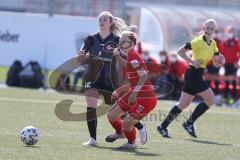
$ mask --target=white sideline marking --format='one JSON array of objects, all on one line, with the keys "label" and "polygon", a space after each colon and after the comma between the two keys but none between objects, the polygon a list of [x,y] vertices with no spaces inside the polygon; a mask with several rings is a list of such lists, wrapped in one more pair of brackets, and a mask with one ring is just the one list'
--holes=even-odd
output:
[{"label": "white sideline marking", "polygon": [[[56,101],[52,100],[45,100],[31,99],[17,98],[0,97],[0,101],[5,101],[18,102],[22,102],[37,103],[52,104],[56,104],[60,102],[61,100]],[[85,104],[86,103],[73,103],[79,105]]]},{"label": "white sideline marking", "polygon": [[[4,97],[0,97],[0,101],[5,101],[16,102],[20,102],[37,103],[52,104],[56,104],[60,102],[61,100],[56,101],[52,100],[46,100],[32,99],[16,98]],[[240,115],[240,109],[239,111],[237,110],[234,112],[218,111],[212,111],[210,110],[206,113],[213,114],[230,115]],[[84,105],[87,103],[83,102],[73,102],[74,105]],[[161,107],[160,108],[161,112],[162,110],[165,111],[169,111],[170,109],[171,108]]]}]

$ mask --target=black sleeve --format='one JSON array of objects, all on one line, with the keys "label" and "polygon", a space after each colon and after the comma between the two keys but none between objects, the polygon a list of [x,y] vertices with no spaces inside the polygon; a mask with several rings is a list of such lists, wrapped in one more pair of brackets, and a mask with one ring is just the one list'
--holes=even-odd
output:
[{"label": "black sleeve", "polygon": [[90,48],[93,44],[94,43],[93,36],[87,36],[85,40],[84,39],[84,44],[82,48],[83,49],[87,52],[84,53],[87,53],[90,49]]},{"label": "black sleeve", "polygon": [[219,55],[220,53],[219,52],[215,52],[214,55],[215,57],[215,55]]},{"label": "black sleeve", "polygon": [[184,48],[187,49],[192,50],[191,43],[189,42],[185,44]]}]

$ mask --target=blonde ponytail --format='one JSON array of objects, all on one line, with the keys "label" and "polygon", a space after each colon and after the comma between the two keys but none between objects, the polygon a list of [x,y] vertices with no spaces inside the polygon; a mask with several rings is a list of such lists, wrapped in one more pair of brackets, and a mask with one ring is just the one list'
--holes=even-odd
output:
[{"label": "blonde ponytail", "polygon": [[114,17],[109,11],[104,11],[100,13],[98,17],[103,16],[103,15],[108,16],[111,22],[112,22],[112,26],[110,27],[110,31],[114,33],[115,35],[120,36],[121,36],[121,34],[123,31],[130,30],[130,27],[126,24],[124,20],[118,17]]},{"label": "blonde ponytail", "polygon": [[121,36],[123,31],[131,30],[130,29],[130,27],[126,24],[124,20],[118,17],[113,17],[113,24],[110,29],[115,35],[120,36]]}]

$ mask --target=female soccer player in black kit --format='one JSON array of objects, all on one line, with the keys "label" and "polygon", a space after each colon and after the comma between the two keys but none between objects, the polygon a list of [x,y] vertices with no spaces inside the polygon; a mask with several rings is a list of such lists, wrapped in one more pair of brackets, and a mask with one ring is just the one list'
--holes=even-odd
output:
[{"label": "female soccer player in black kit", "polygon": [[[187,108],[194,98],[196,94],[200,96],[204,99],[200,102],[187,121],[183,123],[183,127],[187,132],[189,134],[193,137],[197,137],[193,126],[194,122],[208,110],[214,103],[214,95],[211,89],[206,81],[202,77],[208,61],[213,60],[213,64],[217,67],[224,65],[226,59],[221,55],[219,54],[217,46],[215,41],[211,37],[216,29],[216,23],[214,19],[209,19],[204,22],[204,33],[195,37],[193,40],[180,48],[177,53],[184,59],[189,63],[189,68],[186,70],[184,78],[184,85],[179,102],[172,108],[166,118],[162,123],[158,125],[157,129],[163,137],[169,137],[167,128],[170,123],[186,108]],[[185,53],[190,50],[192,50],[192,56],[191,58]]]},{"label": "female soccer player in black kit", "polygon": [[[90,35],[85,39],[83,48],[78,52],[77,59],[80,63],[87,55],[89,57],[89,62],[87,70],[83,79],[85,86],[85,90],[84,94],[86,98],[87,106],[87,123],[90,136],[90,140],[82,144],[84,145],[91,146],[95,146],[97,143],[96,138],[97,118],[96,114],[97,100],[101,93],[103,95],[105,103],[109,105],[114,103],[111,99],[111,95],[114,90],[119,86],[118,81],[116,65],[116,60],[112,53],[111,54],[111,49],[117,46],[119,42],[119,36],[121,32],[127,29],[127,26],[123,20],[119,18],[113,16],[110,12],[104,11],[98,16],[99,20],[99,32],[93,35]],[[140,130],[140,134],[146,134],[146,129],[145,131],[144,125],[139,122],[135,126]],[[85,54],[89,53],[88,55]]]}]

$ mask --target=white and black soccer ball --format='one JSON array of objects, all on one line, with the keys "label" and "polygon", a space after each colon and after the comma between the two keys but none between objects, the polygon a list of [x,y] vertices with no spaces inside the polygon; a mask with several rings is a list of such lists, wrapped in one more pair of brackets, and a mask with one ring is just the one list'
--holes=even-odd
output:
[{"label": "white and black soccer ball", "polygon": [[39,133],[38,129],[32,126],[28,126],[24,128],[23,128],[20,133],[21,139],[22,142],[27,145],[34,145],[38,142],[40,137],[40,133]]}]

